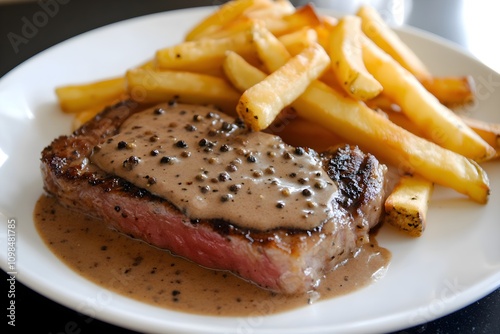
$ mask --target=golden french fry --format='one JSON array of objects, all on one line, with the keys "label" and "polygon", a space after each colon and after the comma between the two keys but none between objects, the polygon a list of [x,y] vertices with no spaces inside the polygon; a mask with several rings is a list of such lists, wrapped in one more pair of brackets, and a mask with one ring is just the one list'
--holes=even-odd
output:
[{"label": "golden french fry", "polygon": [[303,27],[305,28],[280,36],[279,38],[280,42],[284,45],[291,55],[293,56],[301,52],[306,48],[311,46],[317,42],[317,34],[315,30],[308,27]]},{"label": "golden french fry", "polygon": [[[363,103],[341,94],[322,82],[316,80],[311,83],[303,94],[292,103],[292,107],[296,110],[299,116],[319,124],[343,138],[406,172],[419,174],[433,182],[453,189],[480,203],[487,203],[489,196],[489,181],[486,173],[478,163],[454,152],[443,148],[429,141],[415,135],[398,126],[385,117],[375,112]],[[272,43],[260,46],[262,53],[266,50],[268,54],[261,58],[265,61],[269,60],[274,64],[265,64],[269,67],[275,66],[276,60],[275,55],[280,53],[280,48],[275,49],[279,42],[275,39]],[[238,71],[241,66],[233,66],[227,69],[237,71],[229,77],[235,78],[239,77]],[[257,84],[265,73],[261,73],[254,78],[253,84]],[[252,81],[248,76],[244,82],[240,80],[239,84]],[[247,76],[258,71],[245,71]],[[243,62],[244,58],[236,58]],[[264,43],[265,38],[259,42]]]},{"label": "golden french fry", "polygon": [[497,153],[495,157],[496,158],[500,157],[500,124],[491,123],[468,117],[462,116],[462,118],[467,125],[477,133],[496,150]]},{"label": "golden french fry", "polygon": [[240,95],[227,81],[221,78],[196,73],[175,71],[154,71],[142,69],[133,69],[126,72],[127,90],[132,99],[140,103],[158,103],[168,101],[175,101],[187,103],[206,105],[214,105],[230,115],[235,115],[235,108],[238,102]]},{"label": "golden french fry", "polygon": [[218,9],[206,17],[192,28],[186,35],[185,40],[188,41],[199,39],[216,31],[237,18],[250,8],[256,9],[269,6],[272,4],[270,0],[232,0],[218,7]]},{"label": "golden french fry", "polygon": [[366,100],[376,97],[382,90],[382,86],[367,70],[363,62],[362,49],[362,42],[361,19],[355,16],[347,15],[340,19],[336,27],[333,28],[330,34],[329,47],[329,52],[333,73],[345,91],[353,97],[362,100]]},{"label": "golden french fry", "polygon": [[321,124],[332,131],[372,153],[376,156],[403,170],[418,173],[435,183],[454,189],[480,203],[486,203],[489,195],[489,182],[486,172],[474,161],[413,134],[398,126],[385,117],[378,114],[362,103],[351,98],[343,96],[331,88],[317,81],[310,85],[307,91],[297,100],[293,104],[299,115]]},{"label": "golden french fry", "polygon": [[262,21],[264,24],[264,26],[276,36],[280,36],[294,31],[299,30],[306,26],[313,28],[321,24],[321,18],[310,3],[299,8],[290,15],[283,16],[280,20],[276,20],[272,18],[263,18]]},{"label": "golden french fry", "polygon": [[385,213],[383,221],[396,227],[414,237],[420,237],[426,228],[426,219],[430,199],[434,186],[432,182],[418,175],[403,175],[387,198],[384,205]]},{"label": "golden french fry", "polygon": [[371,109],[378,110],[394,112],[400,112],[401,110],[400,106],[395,103],[388,97],[382,92],[382,93],[373,98],[366,101],[364,101]]},{"label": "golden french fry", "polygon": [[[258,56],[262,61],[270,74],[275,71],[288,61],[291,57],[290,53],[283,44],[279,40],[270,30],[265,27],[259,25],[254,28],[253,33],[253,41],[255,45],[257,52]],[[265,47],[270,47],[273,51],[272,53],[267,51]]]},{"label": "golden french fry", "polygon": [[[495,159],[500,157],[500,124],[490,123],[475,119],[463,116],[460,116],[469,127],[475,132],[492,147],[493,147],[497,153],[488,160]],[[385,114],[392,122],[421,137],[424,135],[420,129],[401,112],[387,109],[384,110]]]},{"label": "golden french fry", "polygon": [[424,87],[438,99],[443,104],[449,107],[461,106],[473,102],[475,98],[475,86],[474,79],[470,76],[449,76],[445,77],[434,77],[425,79],[421,81]]},{"label": "golden french fry", "polygon": [[241,17],[218,30],[213,32],[203,38],[210,39],[218,39],[231,37],[243,32],[248,31],[256,24],[260,24],[260,21],[255,19],[245,17]]},{"label": "golden french fry", "polygon": [[290,104],[299,96],[303,93],[309,84],[320,76],[328,65],[330,60],[326,52],[318,43],[304,50],[299,54],[289,59],[289,61],[272,73],[263,80],[244,91],[240,98],[237,108],[237,112],[249,127],[255,131],[259,131],[266,128],[271,124],[282,109]]},{"label": "golden french fry", "polygon": [[123,77],[117,78],[107,79],[90,83],[78,85],[70,85],[58,87],[55,90],[59,104],[62,110],[69,113],[83,111],[103,104],[120,97],[125,94],[125,81]]},{"label": "golden french fry", "polygon": [[332,30],[338,23],[338,19],[332,16],[326,15],[321,15],[321,24],[312,28],[316,31],[318,38],[318,43],[323,46],[325,50],[329,53],[330,35]]},{"label": "golden french fry", "polygon": [[281,18],[286,15],[292,15],[295,11],[295,7],[290,1],[286,0],[274,0],[270,6],[264,6],[256,8],[249,8],[243,15],[249,18],[258,19],[274,19],[276,20]]},{"label": "golden french fry", "polygon": [[368,5],[362,5],[357,12],[356,15],[362,18],[362,30],[372,41],[410,72],[420,80],[431,78],[431,74],[427,68],[414,52],[414,51],[407,46],[382,18],[376,10]]},{"label": "golden french fry", "polygon": [[[289,108],[285,108],[277,117],[275,121],[264,131],[279,135],[283,140],[291,145],[310,147],[318,151],[322,151],[333,145],[344,142],[339,136],[332,132],[317,124],[297,115],[294,111]],[[263,72],[247,62],[240,56],[233,52],[228,52],[224,65],[224,70],[226,75],[230,81],[239,91],[243,92],[248,88],[265,79],[267,75]]]},{"label": "golden french fry", "polygon": [[367,5],[361,6],[356,14],[362,19],[362,29],[366,35],[382,49],[411,73],[434,95],[439,99],[442,104],[449,106],[463,105],[472,101],[474,97],[472,77],[457,77],[435,78],[418,57],[411,48],[409,48],[387,24],[375,9]]},{"label": "golden french fry", "polygon": [[251,28],[228,37],[216,39],[205,39],[183,42],[179,44],[156,51],[156,64],[160,70],[173,70],[197,72],[209,72],[220,67],[228,50],[234,51],[242,55],[251,56],[255,49],[252,43],[252,30]]},{"label": "golden french fry", "polygon": [[420,137],[424,137],[424,134],[419,127],[418,127],[403,113],[399,111],[395,111],[386,109],[385,111],[384,109],[384,115],[389,118],[390,121]]},{"label": "golden french fry", "polygon": [[238,54],[232,51],[228,51],[225,59],[223,63],[223,69],[226,76],[233,85],[238,91],[243,92],[248,88],[262,81],[266,78],[267,74],[261,71],[247,62]]},{"label": "golden french fry", "polygon": [[385,94],[398,104],[409,119],[425,133],[426,137],[439,145],[477,161],[485,161],[495,156],[495,150],[470,128],[463,121],[458,115],[440,103],[438,99],[425,89],[415,77],[390,56],[365,36],[363,40],[363,57],[365,65],[372,75],[382,84]]}]

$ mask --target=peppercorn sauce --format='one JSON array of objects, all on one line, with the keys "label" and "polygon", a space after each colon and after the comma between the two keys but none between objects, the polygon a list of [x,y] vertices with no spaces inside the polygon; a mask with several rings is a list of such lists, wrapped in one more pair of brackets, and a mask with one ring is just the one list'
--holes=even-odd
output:
[{"label": "peppercorn sauce", "polygon": [[135,239],[111,229],[101,221],[64,207],[53,197],[42,195],[37,202],[34,212],[34,220],[37,231],[49,249],[66,265],[78,274],[101,287],[125,296],[157,307],[194,314],[217,316],[262,316],[279,313],[316,304],[366,287],[383,276],[388,266],[391,255],[387,249],[379,246],[373,236],[354,256],[333,271],[326,274],[317,290],[310,293],[294,295],[279,294],[261,288],[226,271],[211,270]]},{"label": "peppercorn sauce", "polygon": [[250,132],[244,124],[230,117],[207,108],[182,105],[166,106],[154,107],[133,115],[121,125],[120,132],[95,148],[90,160],[103,170],[120,177],[160,197],[165,198],[191,219],[223,219],[241,227],[262,230],[281,228],[311,230],[331,218],[332,212],[331,202],[337,191],[337,187],[327,175],[314,151],[293,147],[284,143],[279,137],[262,132]]}]

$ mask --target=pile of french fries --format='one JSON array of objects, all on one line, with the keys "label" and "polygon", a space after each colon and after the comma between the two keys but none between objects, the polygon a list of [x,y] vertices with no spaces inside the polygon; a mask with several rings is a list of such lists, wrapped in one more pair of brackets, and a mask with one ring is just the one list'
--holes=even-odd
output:
[{"label": "pile of french fries", "polygon": [[63,112],[75,113],[74,127],[80,126],[107,106],[125,98],[147,104],[174,101],[215,106],[232,116],[241,117],[252,130],[273,132],[293,145],[320,149],[346,142],[358,146],[399,171],[400,178],[385,202],[385,221],[414,236],[421,236],[426,226],[426,215],[434,184],[449,187],[481,204],[487,203],[490,190],[488,178],[480,163],[497,158],[500,152],[500,125],[463,117],[453,111],[451,107],[467,105],[474,100],[474,81],[468,76],[434,77],[416,55],[381,18],[378,12],[368,6],[361,6],[357,13],[338,18],[321,14],[310,4],[296,9],[288,0],[232,0],[218,7],[189,31],[182,43],[156,50],[152,58],[139,67],[127,69],[123,76],[84,84],[58,87],[56,93]]}]

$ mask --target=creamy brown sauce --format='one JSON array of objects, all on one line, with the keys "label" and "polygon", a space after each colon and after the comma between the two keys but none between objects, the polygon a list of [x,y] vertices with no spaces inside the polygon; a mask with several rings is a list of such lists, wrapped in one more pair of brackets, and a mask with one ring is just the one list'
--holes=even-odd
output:
[{"label": "creamy brown sauce", "polygon": [[[311,295],[286,296],[266,291],[227,272],[210,270],[183,259],[107,228],[104,223],[69,210],[58,204],[56,199],[42,195],[37,203],[34,213],[35,225],[40,235],[52,252],[73,270],[89,280],[105,288],[128,297],[153,305],[173,310],[205,315],[234,316],[263,315],[276,313],[300,307],[305,307],[309,304]],[[321,300],[349,293],[370,284],[383,273],[390,260],[390,254],[386,249],[379,247],[373,238],[355,257],[325,276],[318,290]]]},{"label": "creamy brown sauce", "polygon": [[166,198],[187,216],[193,219],[213,219],[222,218],[241,227],[259,230],[271,230],[277,228],[311,230],[333,217],[331,202],[338,189],[323,168],[317,153],[285,144],[280,137],[261,132],[250,132],[232,118],[209,108],[177,104],[172,106],[166,105],[152,108],[130,116],[120,128],[120,132],[95,149],[90,159],[103,170],[120,177],[162,198]]}]

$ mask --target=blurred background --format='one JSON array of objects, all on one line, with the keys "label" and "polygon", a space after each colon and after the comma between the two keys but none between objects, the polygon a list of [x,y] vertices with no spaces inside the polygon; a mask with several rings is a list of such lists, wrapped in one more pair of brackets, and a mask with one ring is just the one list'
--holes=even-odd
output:
[{"label": "blurred background", "polygon": [[[88,0],[0,0],[0,77],[20,63],[46,48],[80,33],[114,22],[133,17],[161,11],[197,6],[217,5],[226,1],[220,0],[108,0],[104,1]],[[431,32],[463,47],[488,66],[500,73],[500,52],[497,43],[500,26],[498,15],[500,11],[500,1],[492,0],[317,0],[311,1],[318,7],[329,8],[342,13],[353,13],[361,3],[371,3],[389,23],[396,26],[405,24]],[[298,6],[305,4],[307,0],[292,0],[291,2]],[[24,35],[29,35],[28,41],[20,41],[15,39]],[[34,29],[29,30],[28,23],[34,23]]]}]

